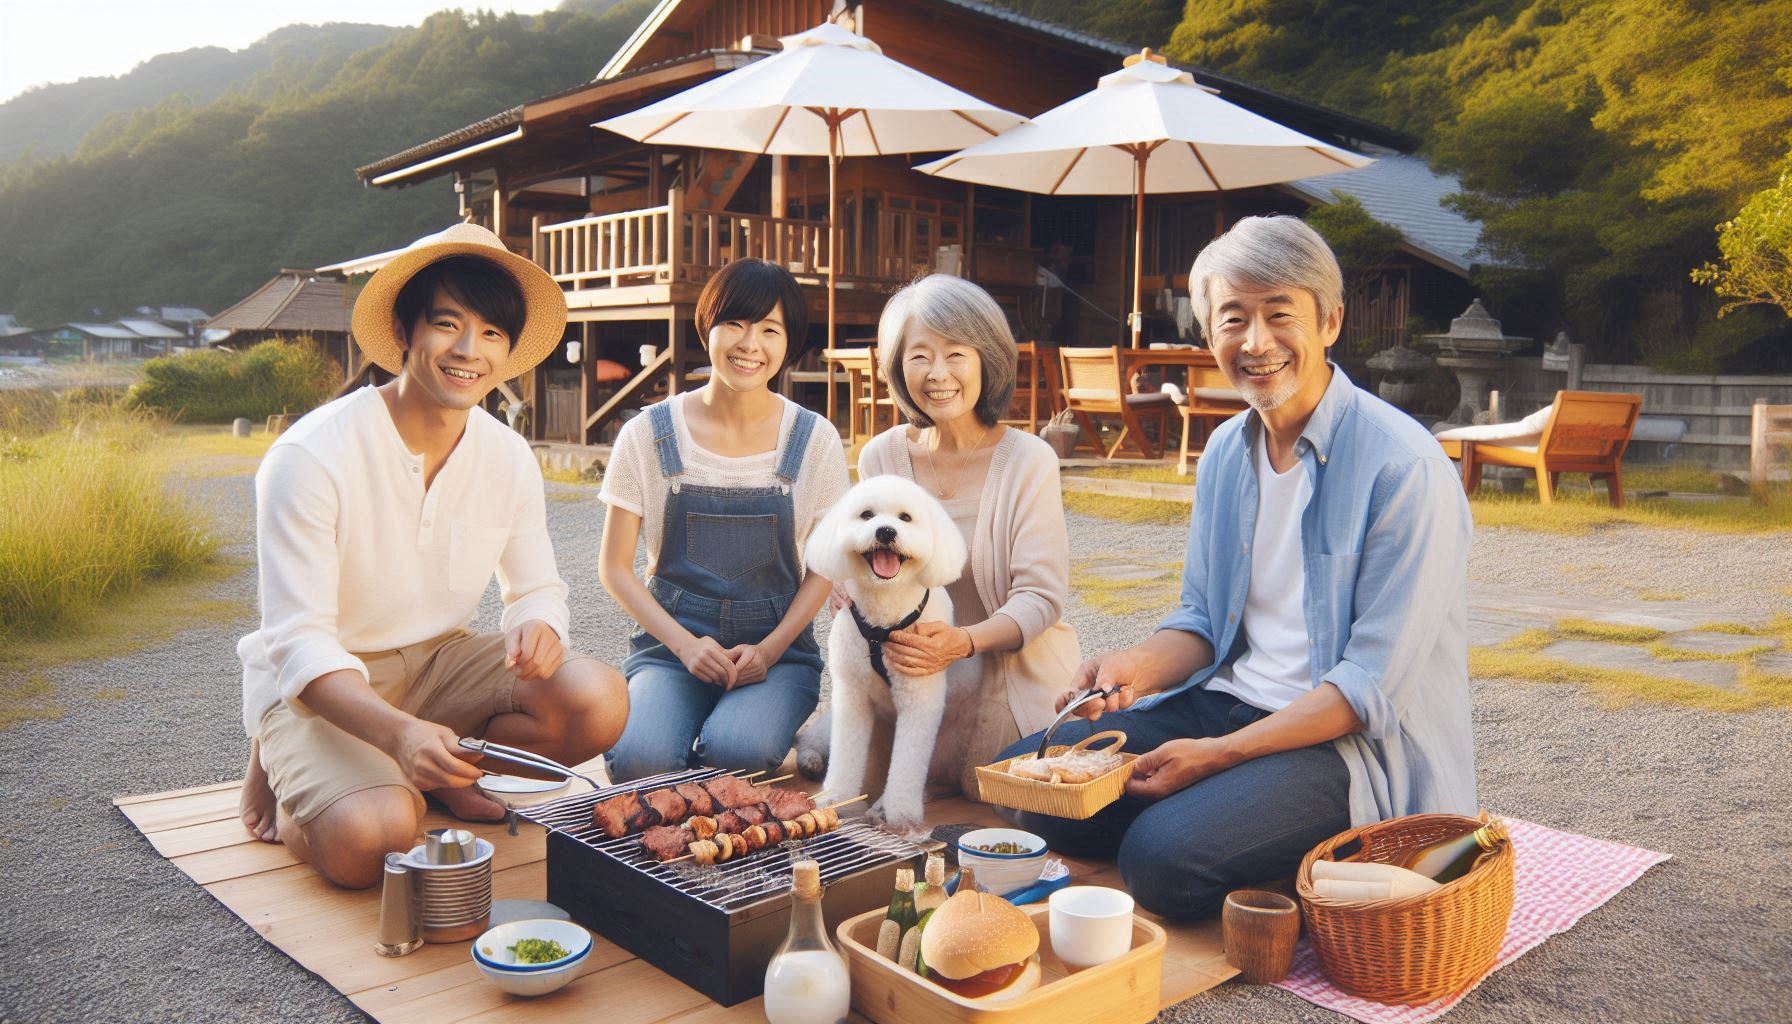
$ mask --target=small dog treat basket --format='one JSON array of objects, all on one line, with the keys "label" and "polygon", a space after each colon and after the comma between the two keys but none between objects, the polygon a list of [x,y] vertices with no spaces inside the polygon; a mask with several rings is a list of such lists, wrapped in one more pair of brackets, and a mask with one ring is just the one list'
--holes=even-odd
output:
[{"label": "small dog treat basket", "polygon": [[[1071,746],[1052,746],[1046,751],[1049,758],[1074,750],[1093,750],[1116,753],[1121,759],[1119,765],[1095,779],[1081,783],[1053,783],[1018,777],[1008,772],[1015,762],[1032,759],[1033,754],[1019,755],[976,769],[980,800],[1005,807],[1077,820],[1087,819],[1122,795],[1137,755],[1120,751],[1126,737],[1122,731],[1111,730],[1096,733]],[[1113,742],[1098,750],[1092,745],[1105,739]]]},{"label": "small dog treat basket", "polygon": [[[1514,851],[1504,826],[1484,813],[1479,819],[1447,814],[1410,815],[1345,831],[1313,848],[1300,865],[1295,879],[1308,932],[1326,978],[1352,994],[1386,1003],[1421,1004],[1461,991],[1492,968],[1502,947],[1514,903]],[[1404,853],[1466,834],[1492,823],[1498,846],[1482,854],[1468,873],[1424,895],[1376,901],[1347,901],[1315,894],[1311,867],[1321,858],[1371,862],[1398,862]],[[1361,851],[1342,859],[1332,855],[1353,841],[1360,841]]]}]

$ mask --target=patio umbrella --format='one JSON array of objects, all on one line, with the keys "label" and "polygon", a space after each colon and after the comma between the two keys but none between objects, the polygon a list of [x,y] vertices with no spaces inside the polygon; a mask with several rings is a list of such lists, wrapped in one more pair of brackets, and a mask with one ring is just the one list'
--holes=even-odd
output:
[{"label": "patio umbrella", "polygon": [[827,156],[829,172],[828,341],[834,338],[836,272],[839,263],[836,167],[842,157],[944,151],[989,138],[1025,120],[884,56],[875,42],[836,24],[825,23],[807,31],[782,38],[783,51],[631,113],[600,122],[596,125],[643,142],[774,155]]},{"label": "patio umbrella", "polygon": [[1148,49],[1126,60],[1124,68],[1101,78],[1097,88],[1000,135],[945,158],[919,166],[919,171],[953,179],[1055,195],[1135,195],[1134,305],[1130,319],[1132,345],[1139,344],[1144,194],[1230,190],[1300,179],[1368,165],[1372,160],[1324,143],[1219,98],[1216,90],[1197,84],[1188,72],[1170,68]]}]

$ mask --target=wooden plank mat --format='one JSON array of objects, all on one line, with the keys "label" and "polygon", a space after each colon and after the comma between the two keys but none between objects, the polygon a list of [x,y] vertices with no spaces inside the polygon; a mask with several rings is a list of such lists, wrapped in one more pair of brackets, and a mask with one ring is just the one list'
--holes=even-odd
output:
[{"label": "wooden plank mat", "polygon": [[[350,892],[330,885],[281,846],[252,840],[237,821],[238,782],[171,792],[118,798],[114,803],[163,855],[269,941],[381,1022],[452,1022],[553,1024],[593,1019],[688,1024],[729,1024],[764,1020],[759,998],[727,1009],[599,936],[583,974],[560,992],[534,999],[512,998],[486,983],[470,960],[466,943],[428,944],[409,956],[389,960],[372,953],[379,915],[379,891]],[[1158,919],[1169,933],[1162,979],[1162,1004],[1167,1007],[1223,982],[1237,973],[1224,962],[1217,921],[1177,925]],[[494,899],[545,898],[545,832],[529,824],[514,838],[500,825],[473,825],[471,830],[494,844]],[[930,821],[1000,824],[988,807],[959,798],[928,804]],[[1111,862],[1065,858],[1077,883],[1120,885],[1117,870]],[[451,824],[439,811],[430,813],[423,828]]]}]

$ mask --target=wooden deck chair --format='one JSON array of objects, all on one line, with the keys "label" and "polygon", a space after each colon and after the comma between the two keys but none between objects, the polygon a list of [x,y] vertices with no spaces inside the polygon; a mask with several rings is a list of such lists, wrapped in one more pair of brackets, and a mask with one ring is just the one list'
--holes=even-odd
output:
[{"label": "wooden deck chair", "polygon": [[[1110,460],[1129,437],[1145,459],[1158,459],[1158,450],[1145,430],[1141,416],[1155,415],[1162,435],[1173,400],[1165,394],[1127,395],[1120,349],[1113,347],[1085,348],[1059,348],[1063,385],[1064,407],[1073,414],[1097,450]],[[1112,417],[1121,420],[1121,429],[1113,444],[1103,451],[1096,423],[1096,417]]]},{"label": "wooden deck chair", "polygon": [[1440,441],[1449,457],[1462,460],[1464,485],[1471,494],[1479,485],[1482,468],[1490,464],[1532,469],[1536,475],[1541,503],[1551,503],[1562,473],[1587,473],[1592,480],[1605,480],[1611,505],[1622,508],[1621,460],[1636,423],[1642,400],[1641,395],[1580,391],[1559,391],[1535,445],[1504,445],[1489,441]]},{"label": "wooden deck chair", "polygon": [[846,444],[849,449],[879,432],[883,412],[888,414],[889,424],[894,425],[898,417],[894,401],[881,383],[875,345],[823,350],[822,357],[827,366],[827,418],[838,426],[837,373],[844,376],[848,398],[846,409]]},{"label": "wooden deck chair", "polygon": [[1034,342],[1017,343],[1016,387],[1006,414],[998,421],[1004,425],[1023,427],[1030,433],[1038,433],[1040,422],[1056,413],[1061,402],[1058,360],[1055,347]]},{"label": "wooden deck chair", "polygon": [[[1215,362],[1213,366],[1193,365],[1188,368],[1186,401],[1176,406],[1182,422],[1181,445],[1177,469],[1178,475],[1189,475],[1191,454],[1198,458],[1204,448],[1205,440],[1221,422],[1249,408],[1241,394],[1232,388]],[[1201,447],[1191,452],[1191,435],[1196,428],[1200,429]]]}]

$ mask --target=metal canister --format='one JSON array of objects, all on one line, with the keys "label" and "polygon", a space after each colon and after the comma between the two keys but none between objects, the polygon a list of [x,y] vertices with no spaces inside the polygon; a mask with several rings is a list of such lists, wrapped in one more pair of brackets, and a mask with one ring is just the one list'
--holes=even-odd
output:
[{"label": "metal canister", "polygon": [[395,957],[409,954],[423,944],[421,930],[414,911],[411,871],[403,855],[389,852],[384,861],[380,925],[375,950],[380,956]]}]

